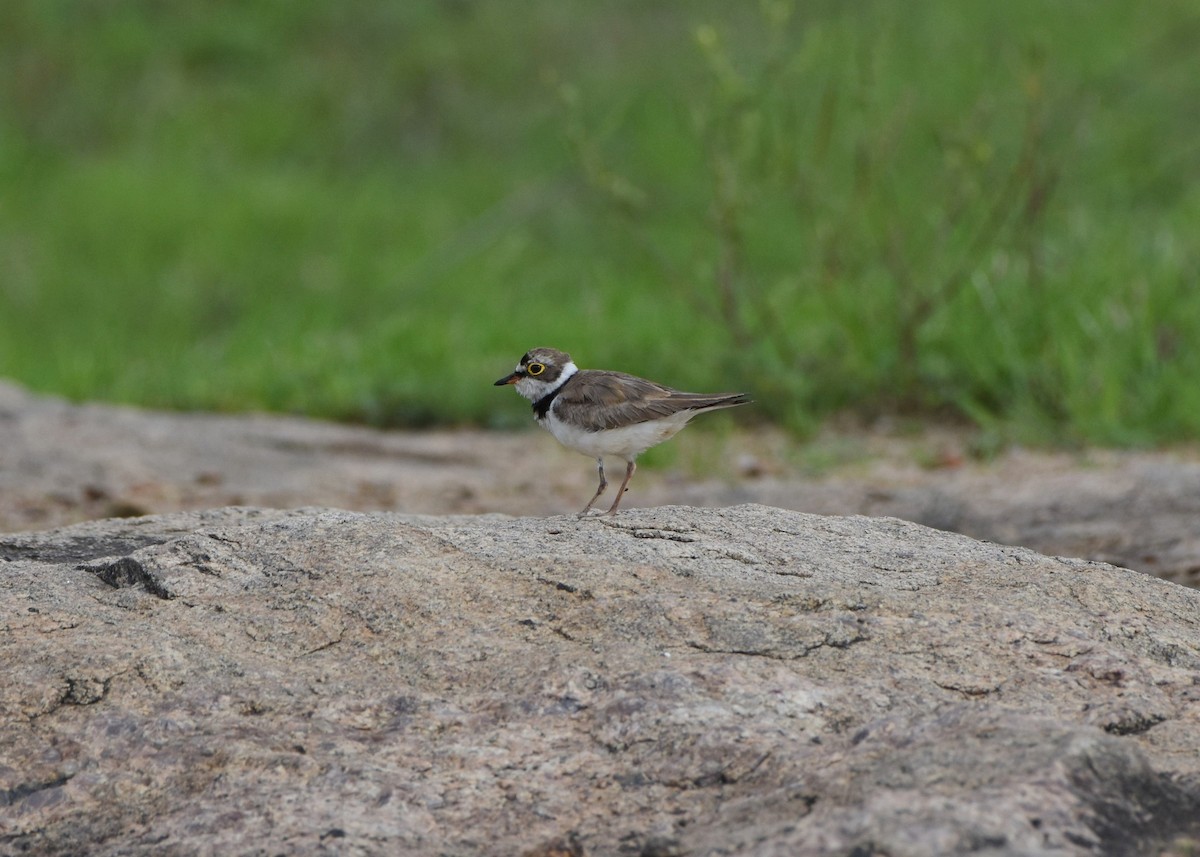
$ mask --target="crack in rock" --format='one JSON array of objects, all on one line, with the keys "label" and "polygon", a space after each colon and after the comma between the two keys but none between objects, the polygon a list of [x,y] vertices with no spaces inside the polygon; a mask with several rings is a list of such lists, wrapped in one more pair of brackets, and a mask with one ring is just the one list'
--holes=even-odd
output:
[{"label": "crack in rock", "polygon": [[174,597],[174,593],[170,592],[162,582],[140,562],[128,556],[114,560],[83,564],[76,566],[77,569],[89,572],[113,588],[121,588],[129,586],[140,586],[157,598],[168,600]]},{"label": "crack in rock", "polygon": [[728,654],[767,658],[772,660],[789,661],[806,657],[815,651],[822,648],[847,649],[857,643],[869,641],[871,637],[860,633],[841,636],[828,632],[821,640],[802,643],[790,643],[783,642],[779,645],[768,643],[761,646],[748,647],[725,646],[700,642],[696,640],[686,640],[686,646],[708,654]]},{"label": "crack in rock", "polygon": [[0,806],[11,806],[33,795],[63,786],[74,777],[74,773],[63,773],[52,779],[36,782],[19,783],[11,788],[0,790]]},{"label": "crack in rock", "polygon": [[763,560],[754,553],[736,548],[720,545],[708,545],[704,548],[715,555],[751,566],[759,565],[763,564]]},{"label": "crack in rock", "polygon": [[589,589],[582,589],[579,587],[568,583],[539,576],[535,580],[545,585],[552,586],[557,590],[576,595],[585,600],[589,600],[594,597],[593,592]]},{"label": "crack in rock", "polygon": [[645,539],[659,539],[685,543],[692,543],[696,541],[694,537],[682,532],[659,529],[640,528],[629,530],[634,538]]}]

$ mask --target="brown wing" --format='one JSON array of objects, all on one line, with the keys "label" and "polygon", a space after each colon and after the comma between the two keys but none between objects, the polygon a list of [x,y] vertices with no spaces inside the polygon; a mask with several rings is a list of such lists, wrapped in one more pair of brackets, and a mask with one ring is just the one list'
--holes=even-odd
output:
[{"label": "brown wing", "polygon": [[622,373],[596,370],[584,370],[576,373],[562,389],[557,399],[578,415],[580,421],[610,429],[668,417],[682,411],[714,409],[745,404],[749,401],[744,394],[698,394],[679,391],[642,378]]}]

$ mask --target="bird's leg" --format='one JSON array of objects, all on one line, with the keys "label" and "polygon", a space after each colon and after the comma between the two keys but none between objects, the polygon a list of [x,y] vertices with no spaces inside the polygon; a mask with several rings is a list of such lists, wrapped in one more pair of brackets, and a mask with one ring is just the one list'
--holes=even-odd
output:
[{"label": "bird's leg", "polygon": [[601,457],[597,459],[598,464],[599,484],[597,489],[594,495],[589,502],[579,514],[579,518],[587,515],[595,502],[605,490],[608,484],[604,473],[603,458]]},{"label": "bird's leg", "polygon": [[635,461],[629,460],[627,464],[625,477],[619,489],[612,505],[604,515],[612,515],[617,511],[619,504],[636,469]]}]

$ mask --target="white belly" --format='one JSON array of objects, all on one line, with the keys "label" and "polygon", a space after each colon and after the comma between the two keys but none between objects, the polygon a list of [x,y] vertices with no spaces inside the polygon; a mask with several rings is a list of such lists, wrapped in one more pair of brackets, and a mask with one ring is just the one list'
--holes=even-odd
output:
[{"label": "white belly", "polygon": [[603,431],[589,432],[558,419],[552,408],[547,420],[538,420],[562,445],[591,457],[599,458],[610,455],[630,462],[643,451],[668,439],[681,430],[696,412],[681,412],[666,418]]}]

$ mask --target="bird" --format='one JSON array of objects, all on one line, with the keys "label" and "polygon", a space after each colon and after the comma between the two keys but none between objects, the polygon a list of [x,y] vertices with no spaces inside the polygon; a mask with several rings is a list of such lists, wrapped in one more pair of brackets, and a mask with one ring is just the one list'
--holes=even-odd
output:
[{"label": "bird", "polygon": [[606,457],[625,461],[625,477],[606,515],[615,514],[636,468],[635,459],[644,451],[674,436],[698,413],[749,404],[751,400],[744,393],[702,394],[680,391],[637,376],[614,371],[580,370],[566,351],[541,346],[524,353],[514,371],[494,382],[495,386],[514,385],[518,394],[531,401],[534,419],[564,446],[596,459],[599,479],[596,492],[578,516],[587,516],[608,485],[604,467]]}]

